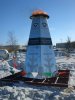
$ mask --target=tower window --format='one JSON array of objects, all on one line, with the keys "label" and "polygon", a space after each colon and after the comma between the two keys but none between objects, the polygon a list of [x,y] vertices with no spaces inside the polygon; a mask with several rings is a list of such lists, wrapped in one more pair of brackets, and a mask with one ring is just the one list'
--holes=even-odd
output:
[{"label": "tower window", "polygon": [[48,25],[46,23],[42,23],[43,27],[46,27]]},{"label": "tower window", "polygon": [[38,25],[38,23],[34,23],[34,27],[37,27]]}]

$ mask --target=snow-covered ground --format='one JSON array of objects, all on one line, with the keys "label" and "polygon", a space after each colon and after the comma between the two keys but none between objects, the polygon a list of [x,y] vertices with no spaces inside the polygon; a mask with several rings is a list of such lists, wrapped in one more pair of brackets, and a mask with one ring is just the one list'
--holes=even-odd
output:
[{"label": "snow-covered ground", "polygon": [[[6,86],[0,87],[0,100],[75,100],[75,90],[73,86],[75,86],[75,77],[74,79],[75,75],[75,56],[71,56],[70,58],[65,57],[61,56],[63,57],[56,57],[56,62],[59,70],[60,69],[70,69],[71,71],[70,73],[69,86],[68,88],[59,88],[44,86],[36,86],[28,85],[24,83],[20,82],[21,83],[14,84],[14,86]],[[16,63],[17,63],[19,67],[18,70],[22,65],[22,68],[20,69],[22,69],[25,63],[24,64],[25,60],[25,54],[21,53],[23,54],[19,54],[17,60],[16,58]],[[13,66],[13,62],[12,57],[11,55],[9,61],[8,59],[8,64],[12,66]],[[0,64],[1,66],[1,61]]]},{"label": "snow-covered ground", "polygon": [[63,56],[61,57],[56,57],[56,62],[59,69],[71,69],[69,70],[74,69],[75,69],[75,56],[72,56],[68,58],[69,57]]},{"label": "snow-covered ground", "polygon": [[43,86],[45,87],[40,86],[42,87],[31,86],[26,84],[19,83],[21,84],[16,84],[16,85],[11,87],[9,86],[0,87],[0,100],[75,100],[75,90],[73,87],[65,88],[61,88],[49,87]]}]

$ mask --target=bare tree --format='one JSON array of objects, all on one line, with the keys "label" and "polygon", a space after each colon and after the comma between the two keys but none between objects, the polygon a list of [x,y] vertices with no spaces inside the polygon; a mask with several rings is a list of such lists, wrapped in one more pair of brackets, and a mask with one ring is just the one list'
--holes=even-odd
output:
[{"label": "bare tree", "polygon": [[10,47],[9,50],[11,53],[13,51],[16,57],[16,52],[18,48],[17,41],[17,40],[14,33],[10,32],[9,31],[8,38],[8,42],[7,42]]}]

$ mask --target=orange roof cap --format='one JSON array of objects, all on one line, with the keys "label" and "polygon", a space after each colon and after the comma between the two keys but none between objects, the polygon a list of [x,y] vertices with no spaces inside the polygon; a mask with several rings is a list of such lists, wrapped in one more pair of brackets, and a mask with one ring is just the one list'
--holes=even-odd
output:
[{"label": "orange roof cap", "polygon": [[32,18],[34,16],[41,16],[41,15],[46,17],[49,18],[48,14],[47,13],[42,11],[43,10],[38,10],[33,12],[31,17],[29,18]]}]

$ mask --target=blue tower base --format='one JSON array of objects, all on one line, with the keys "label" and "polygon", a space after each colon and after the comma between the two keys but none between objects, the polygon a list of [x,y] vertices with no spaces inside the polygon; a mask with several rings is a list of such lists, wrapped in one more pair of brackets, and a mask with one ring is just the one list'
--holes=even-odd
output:
[{"label": "blue tower base", "polygon": [[60,87],[68,87],[68,83],[69,79],[70,70],[58,70],[57,76],[49,78],[41,79],[27,78],[24,79],[25,83],[29,84],[29,85],[42,86],[47,86]]},{"label": "blue tower base", "polygon": [[2,79],[0,79],[0,86],[7,86],[5,85],[9,86],[13,86],[15,82],[16,83],[18,83],[20,82],[18,81],[23,82],[30,85],[41,86],[47,86],[60,87],[68,87],[68,83],[69,79],[70,70],[58,70],[58,72],[56,76],[54,77],[41,79],[31,78],[23,77],[21,74],[21,72],[18,73],[4,78]]}]

